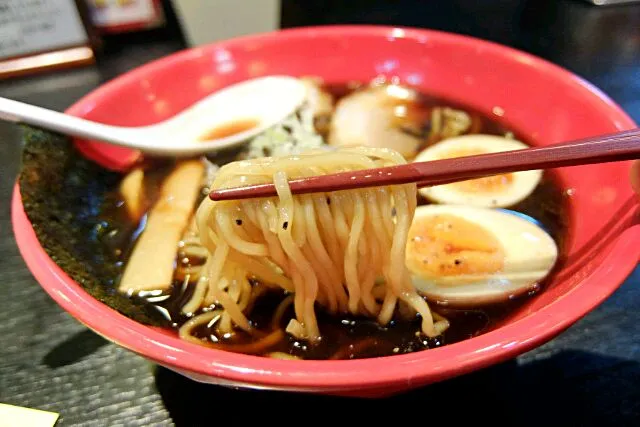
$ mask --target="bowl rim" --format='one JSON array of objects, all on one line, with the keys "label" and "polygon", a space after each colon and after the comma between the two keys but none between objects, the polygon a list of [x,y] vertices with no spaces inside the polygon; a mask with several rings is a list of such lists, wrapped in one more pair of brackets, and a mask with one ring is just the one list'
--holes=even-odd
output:
[{"label": "bowl rim", "polygon": [[[349,360],[291,361],[227,352],[186,342],[129,319],[95,299],[58,267],[42,248],[23,209],[18,183],[15,183],[12,201],[12,223],[19,250],[27,266],[40,285],[58,304],[78,321],[110,341],[167,367],[236,382],[269,387],[320,390],[339,390],[371,388],[394,384],[412,385],[456,376],[512,358],[553,338],[596,307],[618,288],[637,264],[637,244],[640,240],[640,225],[634,225],[622,232],[609,249],[609,253],[591,275],[581,280],[582,284],[601,280],[601,286],[576,286],[559,299],[541,308],[536,313],[471,339],[427,351],[369,359]],[[613,117],[620,128],[633,128],[637,125],[619,106],[602,91],[581,77],[559,66],[520,50],[474,37],[435,30],[393,26],[363,25],[334,25],[330,26],[302,27],[255,34],[181,50],[133,69],[103,84],[66,109],[69,114],[82,115],[104,95],[139,78],[149,72],[168,67],[211,48],[241,45],[249,41],[272,41],[290,37],[334,35],[365,35],[385,37],[401,28],[406,38],[433,37],[444,41],[481,47],[498,55],[524,58],[532,67],[565,81],[599,99],[599,107]]]}]

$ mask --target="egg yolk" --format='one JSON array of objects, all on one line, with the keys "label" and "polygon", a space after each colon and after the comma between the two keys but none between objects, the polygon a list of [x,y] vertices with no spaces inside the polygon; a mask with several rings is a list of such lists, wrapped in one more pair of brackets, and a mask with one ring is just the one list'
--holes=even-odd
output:
[{"label": "egg yolk", "polygon": [[[513,174],[509,173],[508,174],[504,174],[464,181],[451,184],[449,185],[457,190],[457,191],[467,193],[496,193],[509,187],[512,183],[514,179]],[[449,150],[441,159],[463,157],[482,154],[486,154],[486,152],[480,149],[465,148],[467,149]]]},{"label": "egg yolk", "polygon": [[505,256],[503,247],[492,233],[480,226],[455,215],[443,214],[420,218],[416,218],[409,231],[408,241],[406,254],[408,267],[416,273],[430,277],[437,277],[467,275],[473,275],[475,280],[482,276],[498,272],[503,269]]}]

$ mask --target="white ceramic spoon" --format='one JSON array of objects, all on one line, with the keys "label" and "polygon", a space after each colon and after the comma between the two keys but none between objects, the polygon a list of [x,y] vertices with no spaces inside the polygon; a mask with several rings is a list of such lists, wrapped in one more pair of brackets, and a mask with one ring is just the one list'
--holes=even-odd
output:
[{"label": "white ceramic spoon", "polygon": [[[206,97],[170,119],[150,126],[134,127],[126,127],[107,125],[90,121],[62,113],[0,97],[0,119],[12,122],[29,124],[67,135],[94,140],[131,148],[156,155],[186,156],[223,149],[240,144],[272,126],[294,112],[304,102],[306,95],[306,88],[298,79],[285,76],[268,76],[242,82],[225,88]],[[231,130],[235,126],[240,132],[224,136],[223,129]],[[215,136],[216,130],[220,130],[220,138]]]}]

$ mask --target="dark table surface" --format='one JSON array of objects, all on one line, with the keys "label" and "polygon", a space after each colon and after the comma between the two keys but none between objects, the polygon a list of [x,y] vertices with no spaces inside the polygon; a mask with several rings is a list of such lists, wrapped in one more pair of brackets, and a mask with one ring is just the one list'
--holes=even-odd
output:
[{"label": "dark table surface", "polygon": [[[338,419],[335,411],[324,410],[342,406],[353,414],[373,415],[399,408],[393,419],[411,415],[411,422],[428,422],[438,415],[454,420],[505,422],[511,425],[640,425],[640,268],[636,271],[609,300],[553,341],[510,362],[380,402],[307,396],[270,392],[239,391],[192,382],[100,338],[65,313],[44,293],[29,273],[18,252],[11,230],[9,201],[20,158],[20,134],[18,128],[0,122],[0,402],[53,411],[61,414],[58,425],[199,425],[231,420],[292,420],[290,409],[303,409],[310,418]],[[366,23],[416,26],[464,33],[514,46],[555,62],[594,83],[620,104],[635,121],[640,123],[640,5],[594,7],[582,1],[448,1],[354,1],[298,2],[284,0],[283,26],[342,23]],[[133,38],[114,41],[94,67],[16,80],[0,82],[0,95],[58,110],[62,110],[105,81],[139,65],[183,47],[182,41],[165,37]],[[229,409],[228,402],[243,402],[243,409]],[[258,403],[269,403],[269,410],[251,410]],[[421,406],[402,404],[417,401]]]}]

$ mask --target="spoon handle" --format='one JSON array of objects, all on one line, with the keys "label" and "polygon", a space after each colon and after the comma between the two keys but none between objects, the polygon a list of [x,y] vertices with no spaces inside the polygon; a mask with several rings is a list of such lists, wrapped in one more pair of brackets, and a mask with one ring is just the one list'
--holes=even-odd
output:
[{"label": "spoon handle", "polygon": [[123,140],[122,136],[123,129],[116,127],[93,122],[69,115],[40,107],[9,99],[0,97],[0,120],[17,123],[24,123],[39,127],[64,134],[84,138],[105,141],[120,145],[127,145]]}]

